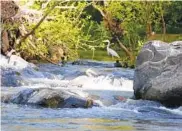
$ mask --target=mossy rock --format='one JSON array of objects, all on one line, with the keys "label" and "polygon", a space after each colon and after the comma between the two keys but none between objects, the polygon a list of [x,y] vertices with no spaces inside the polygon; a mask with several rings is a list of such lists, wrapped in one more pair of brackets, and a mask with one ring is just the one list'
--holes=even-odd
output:
[{"label": "mossy rock", "polygon": [[54,97],[46,99],[44,99],[42,103],[40,105],[44,107],[53,108],[57,108],[61,106],[61,104],[62,106],[64,102],[64,98],[63,100],[62,98],[58,96],[54,96]]},{"label": "mossy rock", "polygon": [[20,76],[22,74],[19,72],[15,72],[17,76]]}]

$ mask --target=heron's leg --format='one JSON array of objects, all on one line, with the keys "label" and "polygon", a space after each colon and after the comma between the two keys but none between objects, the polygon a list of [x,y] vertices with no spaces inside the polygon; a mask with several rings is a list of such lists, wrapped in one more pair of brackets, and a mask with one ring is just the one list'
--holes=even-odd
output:
[{"label": "heron's leg", "polygon": [[9,57],[8,58],[8,64],[9,64],[11,60],[11,56]]}]

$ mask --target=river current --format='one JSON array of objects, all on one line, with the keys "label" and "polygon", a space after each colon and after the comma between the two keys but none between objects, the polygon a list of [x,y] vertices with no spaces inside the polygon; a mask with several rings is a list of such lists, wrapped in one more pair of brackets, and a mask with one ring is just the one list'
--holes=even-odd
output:
[{"label": "river current", "polygon": [[[36,70],[31,70],[27,69],[22,71],[21,74],[24,77],[25,81],[23,85],[15,87],[11,86],[1,88],[2,93],[16,92],[26,88],[53,88],[70,89],[75,91],[82,95],[89,95],[93,97],[96,102],[100,104],[100,107],[95,107],[87,109],[76,108],[70,109],[66,108],[62,109],[52,108],[43,108],[33,107],[26,105],[9,104],[1,103],[1,131],[44,131],[49,130],[56,131],[107,131],[111,130],[120,131],[141,131],[139,130],[148,131],[182,131],[182,107],[174,108],[176,109],[167,108],[157,102],[142,100],[135,100],[131,99],[133,95],[133,78],[134,70],[130,69],[117,68],[113,67],[113,63],[109,62],[101,62],[84,60],[78,65],[72,65],[70,62],[63,67],[50,64],[41,64],[36,67]],[[125,100],[119,100],[120,97],[125,98]]]}]

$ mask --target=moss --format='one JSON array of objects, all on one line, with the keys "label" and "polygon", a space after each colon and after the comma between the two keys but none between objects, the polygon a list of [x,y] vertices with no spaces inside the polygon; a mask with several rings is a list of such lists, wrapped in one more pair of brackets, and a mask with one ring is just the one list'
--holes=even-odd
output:
[{"label": "moss", "polygon": [[88,108],[93,106],[93,100],[88,99],[85,105],[85,108]]},{"label": "moss", "polygon": [[15,72],[16,75],[19,76],[22,74],[19,72]]},{"label": "moss", "polygon": [[35,71],[39,71],[39,68],[35,67],[34,69]]},{"label": "moss", "polygon": [[46,99],[40,104],[41,106],[51,108],[57,108],[61,106],[63,104],[64,100],[65,99],[61,99],[61,98],[57,96],[58,97],[54,97]]}]

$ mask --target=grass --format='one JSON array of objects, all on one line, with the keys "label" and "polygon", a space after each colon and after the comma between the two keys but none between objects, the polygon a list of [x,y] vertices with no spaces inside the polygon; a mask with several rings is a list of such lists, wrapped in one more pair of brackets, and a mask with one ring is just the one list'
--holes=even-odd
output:
[{"label": "grass", "polygon": [[164,37],[163,34],[156,34],[152,36],[147,40],[160,40],[166,42],[170,42],[182,40],[182,34],[166,34]]},{"label": "grass", "polygon": [[[94,56],[92,59],[93,53],[91,50],[83,51],[85,50],[79,50],[78,52],[81,59],[91,59],[101,61],[114,61],[118,58],[111,59],[113,58],[107,54],[107,50],[106,49],[104,50],[96,50],[94,54]],[[166,34],[164,37],[163,34],[156,34],[147,39],[150,40],[159,40],[167,42],[177,41],[182,40],[182,34]],[[124,51],[122,51],[119,47],[119,51],[116,51],[119,55],[121,58],[120,60],[122,61],[126,61],[127,56],[126,55]]]},{"label": "grass", "polygon": [[[93,51],[89,50],[85,51],[83,50],[79,50],[78,52],[81,59],[91,59],[101,61],[115,61],[119,58],[115,58],[111,59],[113,58],[107,54],[107,50],[106,49],[104,50],[96,50],[94,53],[94,58],[93,55]],[[117,51],[117,52],[121,58],[126,57],[125,53],[121,51]]]}]

